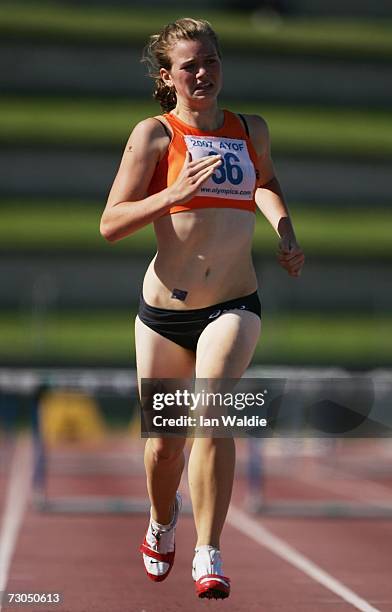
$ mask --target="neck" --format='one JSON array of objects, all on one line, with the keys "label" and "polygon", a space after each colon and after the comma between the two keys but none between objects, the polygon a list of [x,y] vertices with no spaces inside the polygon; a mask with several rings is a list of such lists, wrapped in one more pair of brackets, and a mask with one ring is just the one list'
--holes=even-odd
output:
[{"label": "neck", "polygon": [[219,129],[223,123],[224,114],[222,110],[218,108],[217,102],[205,108],[192,108],[186,104],[177,102],[176,106],[171,112],[182,121],[187,124],[205,131]]}]

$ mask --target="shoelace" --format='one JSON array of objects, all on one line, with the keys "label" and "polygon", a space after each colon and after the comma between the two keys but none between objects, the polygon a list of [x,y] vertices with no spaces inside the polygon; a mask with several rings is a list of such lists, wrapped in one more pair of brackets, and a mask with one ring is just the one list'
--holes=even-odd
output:
[{"label": "shoelace", "polygon": [[151,525],[151,532],[153,537],[159,542],[161,537],[161,533],[159,529],[154,528],[154,527],[155,526]]},{"label": "shoelace", "polygon": [[[169,536],[169,542],[171,542],[171,538],[173,537],[172,532],[173,526],[169,529],[162,530],[157,528],[152,524],[150,524],[149,533],[147,536],[147,542],[150,547],[158,552],[166,552],[166,548],[168,545],[167,538],[161,536]],[[168,549],[172,548],[171,543]],[[163,547],[163,550],[159,550]]]}]

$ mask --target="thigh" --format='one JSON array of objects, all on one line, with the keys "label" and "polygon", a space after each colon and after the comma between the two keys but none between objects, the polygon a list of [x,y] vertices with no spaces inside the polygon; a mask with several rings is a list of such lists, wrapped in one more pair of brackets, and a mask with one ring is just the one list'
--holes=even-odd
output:
[{"label": "thigh", "polygon": [[[135,338],[138,384],[140,393],[140,386],[142,378],[156,379],[184,379],[184,388],[188,386],[185,381],[193,378],[195,365],[195,356],[193,352],[185,349],[146,326],[137,315],[135,323]],[[150,441],[153,451],[164,456],[170,455],[183,448],[186,438],[179,435],[172,437],[151,437]],[[144,418],[148,419],[149,408],[144,407]],[[181,387],[181,380],[179,380],[176,388]]]},{"label": "thigh", "polygon": [[196,378],[240,378],[248,366],[253,356],[260,333],[261,325],[260,318],[252,312],[243,310],[234,310],[223,314],[206,327],[199,338],[196,355]]},{"label": "thigh", "polygon": [[162,336],[144,324],[137,315],[135,323],[135,334],[136,356],[138,380],[140,385],[140,378],[189,378],[193,376],[195,364],[195,356],[193,352],[182,347],[170,340]]}]

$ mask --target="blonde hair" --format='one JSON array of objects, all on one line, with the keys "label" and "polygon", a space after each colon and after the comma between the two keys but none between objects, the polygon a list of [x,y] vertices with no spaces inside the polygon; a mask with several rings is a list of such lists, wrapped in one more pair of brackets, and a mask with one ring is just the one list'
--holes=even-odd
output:
[{"label": "blonde hair", "polygon": [[211,25],[208,21],[204,20],[189,18],[181,18],[167,25],[158,33],[151,36],[148,43],[143,50],[142,62],[147,65],[149,76],[153,78],[155,82],[153,97],[158,100],[163,111],[170,112],[176,105],[177,100],[174,88],[165,84],[160,75],[160,68],[170,70],[172,66],[169,52],[178,40],[197,40],[204,36],[208,37],[214,44],[217,52],[220,58],[220,50],[217,36]]}]

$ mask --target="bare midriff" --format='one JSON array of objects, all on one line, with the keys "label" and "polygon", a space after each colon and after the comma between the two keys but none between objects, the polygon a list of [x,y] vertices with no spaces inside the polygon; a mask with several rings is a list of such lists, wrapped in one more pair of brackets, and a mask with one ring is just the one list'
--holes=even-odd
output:
[{"label": "bare midriff", "polygon": [[[250,294],[256,290],[257,282],[251,255],[251,249],[255,220],[254,212],[228,208],[205,208],[160,217],[154,224],[157,241],[157,252],[147,270],[143,285],[143,297],[149,305],[161,308],[184,310],[201,308]],[[185,300],[172,298],[174,288],[186,293]]]}]

